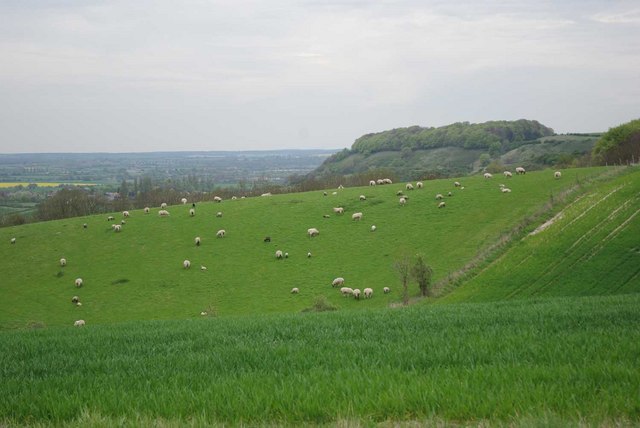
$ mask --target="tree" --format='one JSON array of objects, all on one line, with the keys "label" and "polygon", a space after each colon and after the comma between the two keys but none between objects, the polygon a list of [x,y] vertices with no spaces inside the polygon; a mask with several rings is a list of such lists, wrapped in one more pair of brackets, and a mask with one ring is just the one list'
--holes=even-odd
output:
[{"label": "tree", "polygon": [[399,274],[402,286],[401,291],[401,295],[404,306],[408,305],[409,301],[408,281],[409,281],[411,269],[410,259],[407,255],[403,255],[403,256],[394,262],[394,268]]},{"label": "tree", "polygon": [[432,268],[428,265],[426,263],[424,256],[421,254],[417,254],[415,261],[411,269],[411,273],[413,277],[417,282],[421,292],[421,296],[428,296],[432,293],[430,289],[432,280],[433,272]]},{"label": "tree", "polygon": [[640,157],[640,119],[636,119],[614,128],[610,128],[601,138],[596,144],[593,150],[594,157],[601,163],[616,164],[633,163],[637,162]]}]

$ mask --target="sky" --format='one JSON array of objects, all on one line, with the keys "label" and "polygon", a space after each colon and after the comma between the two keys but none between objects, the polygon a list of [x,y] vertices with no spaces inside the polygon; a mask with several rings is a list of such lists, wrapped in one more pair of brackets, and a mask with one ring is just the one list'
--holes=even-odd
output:
[{"label": "sky", "polygon": [[541,0],[483,1],[377,0],[215,0],[211,1],[139,0],[0,0],[0,153],[61,152],[135,152],[204,150],[337,149],[348,147],[362,134],[409,126],[441,126],[456,122],[534,119],[560,133],[602,131],[640,117],[640,5],[639,1]]}]

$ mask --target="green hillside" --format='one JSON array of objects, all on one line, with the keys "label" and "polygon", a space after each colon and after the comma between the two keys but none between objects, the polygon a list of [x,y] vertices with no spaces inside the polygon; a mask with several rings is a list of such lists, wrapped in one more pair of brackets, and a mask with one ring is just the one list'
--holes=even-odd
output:
[{"label": "green hillside", "polygon": [[[188,215],[190,205],[170,206],[171,217],[159,218],[157,208],[147,215],[140,211],[132,211],[121,233],[114,233],[105,215],[32,224],[0,230],[1,283],[0,324],[2,328],[66,325],[81,317],[91,324],[122,322],[132,320],[199,318],[201,311],[220,316],[297,312],[312,306],[317,296],[324,296],[339,309],[360,309],[385,307],[399,300],[398,278],[392,264],[403,254],[423,253],[434,271],[434,279],[438,281],[469,263],[478,253],[494,244],[526,218],[535,215],[552,196],[605,172],[606,168],[565,170],[562,179],[556,180],[549,169],[506,180],[497,176],[490,180],[474,177],[461,179],[464,190],[454,188],[452,179],[427,181],[423,189],[408,191],[409,201],[400,207],[396,193],[405,183],[361,188],[346,188],[324,196],[322,192],[278,195],[199,204],[194,218]],[[364,301],[344,298],[330,284],[334,277],[346,278],[345,285],[354,288],[374,288],[374,298]],[[445,209],[438,209],[434,195],[452,191]],[[311,227],[318,227],[321,236],[308,238],[305,231]],[[289,253],[288,260],[275,260],[276,248]],[[351,221],[351,214],[358,211],[364,212],[363,222]],[[498,183],[507,183],[513,192],[505,194],[499,191]],[[343,216],[332,214],[334,206],[343,206],[347,212]],[[71,304],[72,295],[78,295],[83,304],[80,308]],[[76,290],[73,280],[82,277],[85,285]],[[226,229],[226,238],[214,238],[218,229]],[[183,259],[191,260],[191,270],[182,269]],[[195,236],[202,236],[202,247],[194,246]],[[67,267],[61,268],[58,262],[61,257],[67,258]],[[381,292],[385,285],[393,290],[388,296]],[[292,287],[300,288],[300,295],[289,294]],[[271,243],[262,242],[265,236],[271,236]],[[223,218],[216,218],[216,211],[223,211]],[[364,201],[358,200],[361,193],[368,198]],[[371,232],[369,227],[375,224],[378,230]],[[8,243],[13,236],[16,244]]]},{"label": "green hillside", "polygon": [[520,240],[512,245],[508,252],[492,262],[476,276],[455,291],[441,299],[441,303],[519,299],[536,296],[567,296],[619,294],[640,292],[640,170],[634,168],[621,176],[592,188]]}]

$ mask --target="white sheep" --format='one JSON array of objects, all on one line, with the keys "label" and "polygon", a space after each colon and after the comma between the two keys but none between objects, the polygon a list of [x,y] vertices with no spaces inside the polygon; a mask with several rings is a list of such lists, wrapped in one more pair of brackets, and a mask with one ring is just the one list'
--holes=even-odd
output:
[{"label": "white sheep", "polygon": [[159,216],[163,217],[167,217],[171,214],[168,211],[163,209],[164,210],[159,210],[158,215],[159,213]]},{"label": "white sheep", "polygon": [[77,278],[74,283],[77,289],[83,286],[83,279],[81,278]]},{"label": "white sheep", "polygon": [[377,184],[376,181],[372,180],[370,180],[369,183],[370,186],[375,186]]},{"label": "white sheep", "polygon": [[121,219],[121,225],[125,225],[126,223],[127,222],[123,219],[122,221]]},{"label": "white sheep", "polygon": [[181,201],[182,204],[186,204],[187,203],[187,199],[186,198],[182,198]]},{"label": "white sheep", "polygon": [[237,196],[232,196],[231,199],[233,200],[237,200]]},{"label": "white sheep", "polygon": [[185,269],[189,269],[191,265],[191,262],[188,260],[184,260],[183,263],[183,268]]},{"label": "white sheep", "polygon": [[344,212],[344,208],[342,207],[334,207],[333,210],[334,213],[339,214],[343,214]]},{"label": "white sheep", "polygon": [[195,216],[195,209],[191,208],[189,211],[189,215],[192,217]]},{"label": "white sheep", "polygon": [[218,203],[222,202],[222,198],[218,196],[216,196],[213,198],[214,202],[218,202]]},{"label": "white sheep", "polygon": [[360,221],[362,219],[363,215],[363,213],[361,212],[357,212],[352,215],[352,220],[355,220]]},{"label": "white sheep", "polygon": [[373,232],[376,231],[377,227],[374,225],[372,225],[370,229],[372,233]]},{"label": "white sheep", "polygon": [[516,173],[520,175],[524,175],[526,172],[526,170],[522,167],[516,167],[515,169]]},{"label": "white sheep", "polygon": [[391,184],[393,183],[391,179],[387,178],[386,178],[384,179],[383,180],[384,184]]},{"label": "white sheep", "polygon": [[74,322],[74,326],[77,327],[85,326],[85,324],[86,324],[84,320],[77,320]]},{"label": "white sheep", "polygon": [[123,211],[122,213],[123,217],[129,217],[130,215],[129,211]]},{"label": "white sheep", "polygon": [[207,316],[207,312],[205,311],[203,311],[199,314],[202,316]]},{"label": "white sheep", "polygon": [[73,296],[71,300],[73,304],[77,304],[76,305],[79,303],[79,297],[77,296]]},{"label": "white sheep", "polygon": [[16,242],[16,238],[14,237],[15,238],[11,238],[10,242],[11,244],[15,244]]},{"label": "white sheep", "polygon": [[207,269],[207,267],[203,265],[202,264],[200,268],[202,272],[203,271],[206,271]]},{"label": "white sheep", "polygon": [[457,181],[455,181],[454,184],[455,187],[461,187],[461,183]]},{"label": "white sheep", "polygon": [[225,236],[226,232],[224,229],[220,229],[222,230],[218,230],[216,234],[216,237],[221,238],[223,238]]},{"label": "white sheep", "polygon": [[378,179],[377,178],[376,183],[380,185],[385,184],[384,180],[382,179]]},{"label": "white sheep", "polygon": [[554,174],[554,178],[558,179],[561,178],[562,174],[560,171],[556,171]]},{"label": "white sheep", "polygon": [[383,290],[384,294],[386,294],[390,293],[390,288],[388,287],[384,287]]},{"label": "white sheep", "polygon": [[332,287],[336,287],[341,286],[343,285],[345,281],[344,278],[340,277],[336,277],[332,282]]},{"label": "white sheep", "polygon": [[445,197],[441,194],[436,194],[435,198],[436,200],[440,200],[444,198]]},{"label": "white sheep", "polygon": [[79,307],[83,305],[82,304],[81,302],[77,302],[76,305],[77,306]]},{"label": "white sheep", "polygon": [[352,289],[348,287],[342,287],[340,290],[341,294],[344,296],[349,296],[353,294],[353,289]]},{"label": "white sheep", "polygon": [[400,197],[399,202],[400,205],[402,206],[406,204],[407,200],[405,197]]},{"label": "white sheep", "polygon": [[359,198],[359,200],[364,201],[366,200],[366,196],[364,195],[360,195]]},{"label": "white sheep", "polygon": [[107,219],[107,221],[113,221],[116,219],[112,216],[108,216]]},{"label": "white sheep", "polygon": [[484,178],[487,179],[491,179],[493,177],[491,173],[490,173],[487,172],[483,174]]},{"label": "white sheep", "polygon": [[273,195],[269,192],[261,194],[261,197],[268,197]]},{"label": "white sheep", "polygon": [[67,262],[65,258],[61,258],[59,262],[61,267],[62,267],[66,266]]},{"label": "white sheep", "polygon": [[277,259],[283,259],[284,256],[282,251],[281,250],[277,250],[275,253],[276,260]]},{"label": "white sheep", "polygon": [[223,213],[221,212],[217,212],[216,215],[217,218],[221,218],[223,215]]},{"label": "white sheep", "polygon": [[447,204],[443,201],[438,204],[438,208],[444,208],[446,205]]},{"label": "white sheep", "polygon": [[503,174],[506,178],[510,178],[512,177],[512,173],[509,171],[504,171]]},{"label": "white sheep", "polygon": [[150,212],[150,208],[149,207],[145,207],[144,209],[144,213],[147,214],[151,213]]},{"label": "white sheep", "polygon": [[307,232],[308,236],[311,238],[319,235],[319,230],[316,228],[309,228]]},{"label": "white sheep", "polygon": [[365,288],[363,291],[365,299],[366,298],[371,298],[373,293],[373,290],[370,288]]},{"label": "white sheep", "polygon": [[307,258],[311,258],[312,257],[312,253],[310,252],[307,253]]},{"label": "white sheep", "polygon": [[414,186],[410,183],[407,183],[405,187],[407,191],[408,190],[414,190]]},{"label": "white sheep", "polygon": [[418,189],[422,189],[423,187],[423,182],[418,181],[416,184],[416,186]]},{"label": "white sheep", "polygon": [[295,287],[291,289],[291,294],[298,294],[299,292],[299,288]]},{"label": "white sheep", "polygon": [[162,204],[161,202],[160,208],[162,209],[166,209],[167,207],[167,203],[163,202]]},{"label": "white sheep", "polygon": [[116,224],[113,229],[114,229],[114,230],[116,233],[121,231],[122,226],[117,224]]},{"label": "white sheep", "polygon": [[198,237],[195,237],[195,244],[196,246],[200,246],[201,244],[201,239],[198,235]]},{"label": "white sheep", "polygon": [[356,300],[359,300],[361,295],[361,293],[360,289],[354,289],[353,291],[353,295]]},{"label": "white sheep", "polygon": [[344,186],[343,185],[339,185],[338,188],[340,190],[344,189]]},{"label": "white sheep", "polygon": [[284,254],[284,258],[287,259],[288,259],[289,255],[288,252],[285,252]]},{"label": "white sheep", "polygon": [[502,193],[510,193],[511,191],[511,189],[504,187],[501,190]]}]

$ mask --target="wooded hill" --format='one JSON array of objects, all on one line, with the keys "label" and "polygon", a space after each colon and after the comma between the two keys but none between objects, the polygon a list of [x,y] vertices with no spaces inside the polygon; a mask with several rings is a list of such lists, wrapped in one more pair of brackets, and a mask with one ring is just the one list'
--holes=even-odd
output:
[{"label": "wooded hill", "polygon": [[473,173],[494,163],[498,166],[515,166],[519,164],[530,168],[556,165],[567,166],[575,164],[577,159],[591,152],[599,134],[554,135],[554,130],[534,120],[521,119],[516,121],[493,121],[477,124],[461,122],[437,128],[414,126],[363,135],[355,141],[350,149],[346,149],[333,155],[307,177],[312,178],[366,173],[372,171],[387,170],[388,174],[399,180],[445,177]]}]

